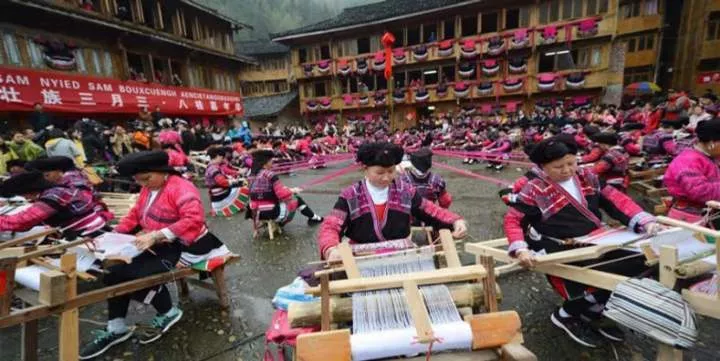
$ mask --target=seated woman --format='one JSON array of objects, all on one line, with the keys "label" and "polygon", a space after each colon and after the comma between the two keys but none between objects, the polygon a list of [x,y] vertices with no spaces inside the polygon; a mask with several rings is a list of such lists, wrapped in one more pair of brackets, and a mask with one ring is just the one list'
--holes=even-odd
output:
[{"label": "seated woman", "polygon": [[[107,268],[103,281],[108,286],[135,280],[155,274],[170,271],[175,267],[184,267],[207,261],[209,267],[230,253],[220,240],[211,233],[205,223],[203,204],[198,189],[190,182],[179,176],[168,164],[169,160],[167,154],[161,151],[144,151],[127,155],[116,165],[120,174],[133,177],[142,187],[137,202],[115,228],[114,232],[131,234],[140,230],[134,244],[142,253],[132,259],[132,263],[115,265]],[[127,340],[132,336],[133,330],[127,326],[125,321],[131,299],[151,303],[158,313],[153,319],[151,325],[138,340],[143,345],[157,340],[182,318],[183,311],[173,305],[168,289],[163,285],[108,299],[108,329],[96,331],[96,338],[82,349],[80,359],[90,359],[101,355],[111,347]]]},{"label": "seated woman", "polygon": [[618,145],[618,134],[607,132],[593,135],[591,138],[602,153],[601,157],[596,161],[592,167],[594,173],[598,175],[601,181],[613,186],[625,193],[630,181],[628,174],[629,160],[629,155],[625,152],[624,148]]},{"label": "seated woman", "polygon": [[[698,143],[694,148],[683,150],[670,164],[662,179],[673,199],[673,205],[669,213],[670,217],[694,223],[703,221],[703,217],[706,201],[720,201],[720,169],[717,162],[720,157],[720,119],[701,121],[696,128]],[[720,222],[716,221],[713,225],[716,229],[720,228]]]},{"label": "seated woman", "polygon": [[357,152],[357,161],[363,165],[364,179],[355,183],[342,191],[333,209],[321,226],[318,236],[318,243],[322,259],[339,260],[340,256],[337,247],[344,236],[348,238],[355,254],[372,253],[410,248],[415,245],[410,241],[412,220],[416,219],[436,229],[452,229],[454,238],[461,238],[465,236],[468,227],[462,217],[423,198],[412,185],[396,178],[396,165],[401,162],[403,155],[402,148],[391,143],[364,143]]},{"label": "seated woman", "polygon": [[0,216],[0,231],[26,231],[35,226],[44,225],[60,228],[67,238],[72,238],[76,235],[91,237],[98,235],[107,229],[106,220],[99,211],[100,207],[91,191],[74,188],[47,180],[41,172],[35,171],[16,174],[1,184],[1,192],[3,197],[22,196],[32,202],[31,206],[15,214]]},{"label": "seated woman", "polygon": [[226,165],[228,155],[232,153],[232,149],[228,147],[211,147],[207,152],[210,158],[210,162],[207,167],[205,174],[205,184],[209,192],[213,216],[220,215],[228,217],[239,213],[245,209],[248,202],[249,193],[245,180],[241,178],[237,178],[237,172],[231,174],[227,171],[230,165]]},{"label": "seated woman", "polygon": [[439,205],[441,208],[449,208],[452,203],[452,195],[447,191],[445,180],[438,174],[431,171],[433,152],[428,148],[424,148],[409,155],[411,166],[401,175],[401,180],[414,186],[421,197]]},{"label": "seated woman", "polygon": [[90,192],[94,198],[95,206],[95,210],[106,222],[111,220],[115,217],[109,210],[107,206],[102,200],[92,184],[85,174],[80,169],[76,168],[75,164],[72,159],[62,156],[55,156],[53,157],[41,158],[31,162],[27,163],[25,167],[30,170],[42,172],[45,178],[49,181],[67,188],[77,190],[81,192]]},{"label": "seated woman", "polygon": [[301,189],[286,187],[272,171],[274,152],[270,150],[257,150],[252,153],[252,161],[250,191],[250,210],[255,222],[262,220],[273,220],[282,226],[292,221],[297,210],[308,219],[308,225],[318,224],[323,221],[323,217],[315,214],[302,198],[297,195]]},{"label": "seated woman", "polygon": [[[560,135],[542,141],[530,151],[530,160],[538,166],[526,173],[527,181],[506,214],[504,220],[504,230],[509,242],[509,252],[511,256],[517,258],[524,267],[534,267],[536,254],[554,253],[578,248],[565,239],[585,236],[602,229],[601,209],[636,232],[652,232],[657,229],[654,217],[646,213],[630,198],[613,187],[603,184],[590,169],[577,167],[577,147],[571,136]],[[549,275],[549,282],[566,301],[552,314],[551,320],[553,324],[567,333],[573,340],[586,347],[597,347],[600,341],[597,333],[611,340],[622,341],[624,336],[619,329],[603,319],[601,312],[610,295],[609,291],[592,289],[588,286]],[[646,270],[643,257],[635,257],[619,262],[612,262],[593,269],[635,277]],[[629,251],[619,250],[607,254],[593,263],[627,256]],[[589,323],[584,320],[603,321]]]}]

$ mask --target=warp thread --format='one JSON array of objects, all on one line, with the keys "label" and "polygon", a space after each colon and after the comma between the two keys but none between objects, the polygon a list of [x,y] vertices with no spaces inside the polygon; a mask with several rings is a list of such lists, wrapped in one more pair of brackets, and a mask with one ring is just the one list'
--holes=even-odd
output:
[{"label": "warp thread", "polygon": [[462,169],[458,168],[452,166],[437,162],[432,162],[435,167],[446,169],[465,176],[482,180],[496,184],[496,185],[505,187],[511,184],[511,182],[493,177],[485,176]]}]

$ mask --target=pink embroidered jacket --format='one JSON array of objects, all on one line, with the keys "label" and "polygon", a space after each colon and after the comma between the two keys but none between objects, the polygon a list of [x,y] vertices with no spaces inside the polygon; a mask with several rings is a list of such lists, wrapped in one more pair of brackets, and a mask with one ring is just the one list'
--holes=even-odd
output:
[{"label": "pink embroidered jacket", "polygon": [[143,188],[136,203],[132,208],[127,216],[121,219],[119,223],[115,228],[115,232],[124,233],[131,233],[139,226],[144,232],[159,231],[166,228],[175,235],[180,242],[187,246],[191,245],[208,231],[205,221],[204,207],[198,189],[190,182],[179,176],[171,175],[152,203],[149,204],[151,193],[149,189]]},{"label": "pink embroidered jacket", "polygon": [[670,195],[678,202],[686,203],[688,206],[696,208],[704,208],[705,202],[712,200],[720,200],[720,169],[713,159],[706,155],[695,149],[686,149],[677,156],[670,164],[664,175],[663,180],[667,188]]}]

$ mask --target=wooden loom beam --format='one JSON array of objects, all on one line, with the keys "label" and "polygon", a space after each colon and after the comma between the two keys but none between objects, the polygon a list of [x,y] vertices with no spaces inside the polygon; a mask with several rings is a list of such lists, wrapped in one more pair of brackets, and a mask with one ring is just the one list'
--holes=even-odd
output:
[{"label": "wooden loom beam", "polygon": [[[448,268],[429,271],[416,272],[407,274],[384,276],[365,279],[354,279],[342,280],[330,282],[330,294],[338,294],[385,289],[394,288],[402,288],[404,281],[416,281],[418,285],[425,285],[466,281],[473,280],[478,280],[486,276],[486,271],[483,266],[475,265],[458,268]],[[320,287],[307,288],[305,292],[316,296],[320,294]]]},{"label": "wooden loom beam", "polygon": [[422,295],[415,280],[409,280],[402,283],[408,307],[415,327],[418,342],[423,343],[431,343],[434,339],[434,335],[428,311]]},{"label": "wooden loom beam", "polygon": [[54,228],[50,229],[28,235],[0,243],[0,250],[21,245],[26,242],[39,239],[39,238],[54,234],[58,232],[58,230]]}]

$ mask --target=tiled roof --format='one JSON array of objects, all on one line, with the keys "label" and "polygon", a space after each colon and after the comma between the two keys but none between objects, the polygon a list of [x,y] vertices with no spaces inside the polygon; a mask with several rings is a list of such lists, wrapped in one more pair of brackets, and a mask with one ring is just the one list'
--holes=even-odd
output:
[{"label": "tiled roof", "polygon": [[254,56],[263,55],[289,53],[289,47],[279,43],[268,40],[251,40],[249,41],[242,41],[236,42],[236,53],[238,54]]},{"label": "tiled roof", "polygon": [[296,90],[294,90],[287,93],[269,96],[253,97],[245,97],[243,101],[245,109],[245,116],[250,118],[255,117],[263,117],[276,115],[282,111],[286,107],[296,98],[298,94]]},{"label": "tiled roof", "polygon": [[387,0],[379,2],[344,9],[338,16],[318,23],[279,33],[271,34],[271,38],[275,39],[289,36],[344,27],[363,24],[405,15],[411,15],[411,14],[464,3],[471,3],[484,2],[481,0]]}]

